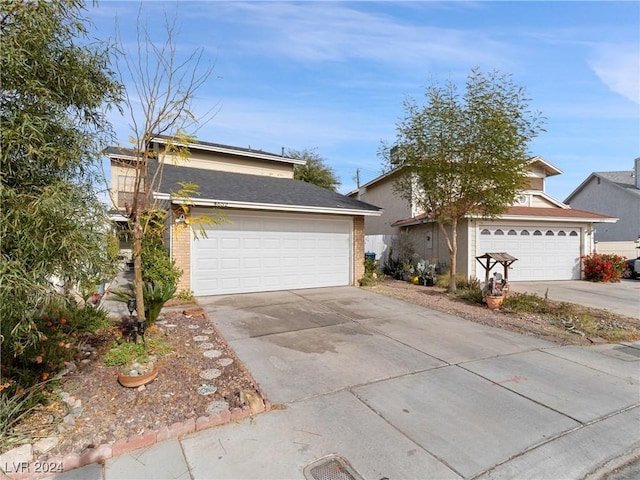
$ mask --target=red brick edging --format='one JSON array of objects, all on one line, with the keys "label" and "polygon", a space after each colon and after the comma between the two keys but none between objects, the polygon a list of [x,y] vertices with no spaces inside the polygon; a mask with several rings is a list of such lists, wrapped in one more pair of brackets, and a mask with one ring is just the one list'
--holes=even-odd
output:
[{"label": "red brick edging", "polygon": [[[111,444],[103,444],[95,448],[88,450],[81,454],[74,453],[61,457],[54,457],[41,462],[31,462],[27,468],[22,468],[20,472],[6,473],[7,477],[13,480],[33,480],[57,474],[95,463],[103,463],[107,460],[172,438],[179,438],[195,432],[230,423],[239,421],[270,410],[272,405],[268,400],[264,400],[264,405],[253,410],[248,406],[238,408],[228,409],[216,415],[198,417],[175,423],[170,426],[164,426],[157,430],[149,430],[140,435],[133,435],[126,439],[118,440]],[[36,472],[34,465],[38,464],[38,470],[42,470],[44,465],[48,471]]]}]

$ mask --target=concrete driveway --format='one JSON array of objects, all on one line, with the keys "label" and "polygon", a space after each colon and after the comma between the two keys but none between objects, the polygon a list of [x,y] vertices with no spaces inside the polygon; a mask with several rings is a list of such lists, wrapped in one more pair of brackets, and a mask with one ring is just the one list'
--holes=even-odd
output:
[{"label": "concrete driveway", "polygon": [[640,280],[632,279],[625,279],[618,283],[597,283],[577,280],[571,281],[518,282],[510,282],[511,290],[517,292],[532,293],[555,300],[568,302],[606,310],[640,320]]},{"label": "concrete driveway", "polygon": [[273,403],[284,407],[247,421],[199,432],[181,440],[178,446],[192,478],[302,478],[302,471],[310,462],[329,454],[341,454],[364,479],[398,478],[583,478],[611,460],[640,450],[640,343],[565,348],[539,339],[481,325],[353,287],[344,287],[202,298],[198,300]]}]

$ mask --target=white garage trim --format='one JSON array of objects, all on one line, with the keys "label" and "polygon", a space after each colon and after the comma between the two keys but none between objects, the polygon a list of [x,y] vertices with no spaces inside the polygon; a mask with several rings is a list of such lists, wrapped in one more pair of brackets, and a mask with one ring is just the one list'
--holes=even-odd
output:
[{"label": "white garage trim", "polygon": [[[352,281],[353,218],[347,216],[303,214],[257,211],[225,211],[224,215],[230,222],[207,228],[207,238],[191,239],[191,286],[196,296],[349,285]],[[207,211],[194,212],[201,215]]]},{"label": "white garage trim", "polygon": [[509,271],[509,280],[514,281],[557,280],[565,280],[580,279],[581,228],[574,226],[512,226],[506,225],[480,224],[477,230],[477,255],[492,252],[505,252],[519,259],[511,267]]}]

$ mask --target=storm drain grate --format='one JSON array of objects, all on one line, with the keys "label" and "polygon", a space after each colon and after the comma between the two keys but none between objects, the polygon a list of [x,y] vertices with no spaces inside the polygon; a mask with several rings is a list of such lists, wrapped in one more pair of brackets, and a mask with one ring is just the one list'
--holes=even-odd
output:
[{"label": "storm drain grate", "polygon": [[303,473],[306,480],[363,480],[362,478],[345,459],[337,455],[329,455],[313,462],[304,469]]}]

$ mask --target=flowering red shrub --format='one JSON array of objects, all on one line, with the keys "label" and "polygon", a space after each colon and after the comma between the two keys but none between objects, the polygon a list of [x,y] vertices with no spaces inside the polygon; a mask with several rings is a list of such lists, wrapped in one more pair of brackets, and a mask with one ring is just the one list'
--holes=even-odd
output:
[{"label": "flowering red shrub", "polygon": [[603,254],[593,253],[581,257],[585,279],[596,282],[619,282],[626,267],[625,263],[626,257],[613,254]]}]

